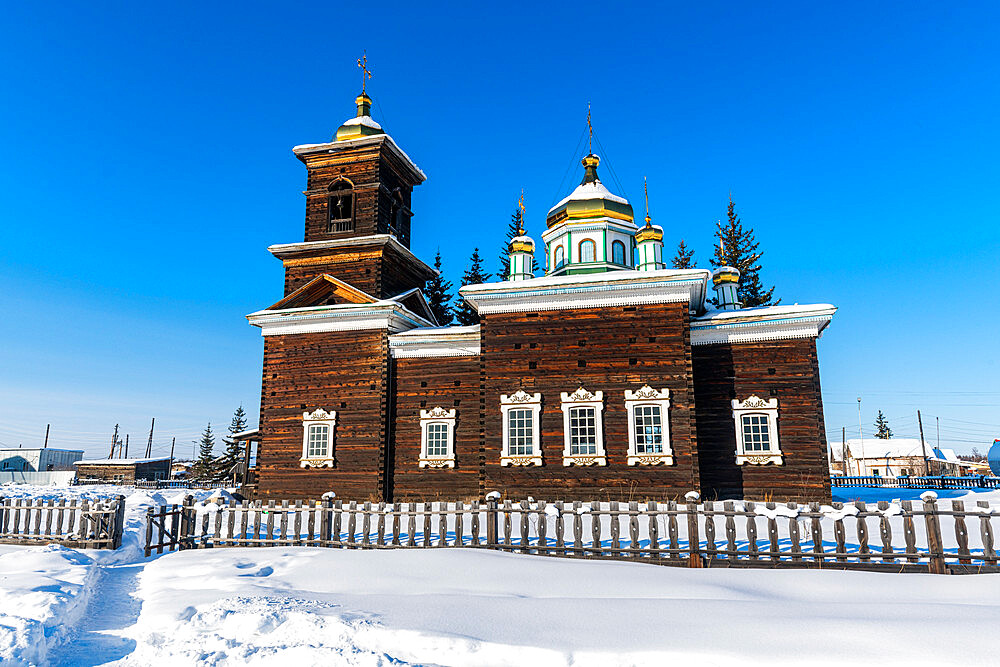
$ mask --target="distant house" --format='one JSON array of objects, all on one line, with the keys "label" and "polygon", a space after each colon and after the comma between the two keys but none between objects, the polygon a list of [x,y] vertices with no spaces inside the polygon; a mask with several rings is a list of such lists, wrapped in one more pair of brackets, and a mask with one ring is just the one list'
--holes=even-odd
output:
[{"label": "distant house", "polygon": [[101,480],[113,483],[130,483],[139,480],[160,480],[169,478],[170,462],[170,457],[156,457],[158,458],[80,460],[75,463],[78,480]]},{"label": "distant house", "polygon": [[73,470],[74,462],[83,458],[84,451],[80,450],[69,450],[53,448],[6,448],[0,450],[0,472],[33,472],[64,471]]},{"label": "distant house", "polygon": [[902,476],[941,475],[957,476],[971,474],[979,474],[969,462],[961,461],[952,449],[937,449],[928,444],[921,445],[921,440],[900,438],[886,439],[848,439],[846,464],[843,455],[843,443],[830,442],[830,471],[832,475],[898,477]]}]

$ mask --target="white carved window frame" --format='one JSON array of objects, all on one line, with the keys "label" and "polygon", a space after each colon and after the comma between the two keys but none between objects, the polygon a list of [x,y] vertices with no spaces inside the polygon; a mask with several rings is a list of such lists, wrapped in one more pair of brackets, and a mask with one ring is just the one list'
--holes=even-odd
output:
[{"label": "white carved window frame", "polygon": [[[773,398],[766,401],[755,395],[751,395],[746,400],[742,401],[735,399],[731,401],[732,405],[737,447],[735,454],[737,465],[766,465],[772,463],[776,465],[783,465],[783,460],[778,437],[778,399]],[[766,452],[758,451],[749,451],[745,450],[743,423],[743,416],[764,416],[767,420],[770,450]]]},{"label": "white carved window frame", "polygon": [[[454,468],[456,460],[455,455],[455,429],[457,409],[446,410],[438,406],[430,410],[420,410],[421,442],[421,449],[418,467],[423,468],[427,467],[434,468]],[[446,454],[442,455],[429,453],[429,433],[431,425],[442,425],[446,425]]]},{"label": "white carved window frame", "polygon": [[[629,444],[627,465],[674,465],[674,459],[670,440],[669,413],[670,404],[668,388],[657,390],[645,384],[638,391],[624,390],[625,405],[628,416],[628,424]],[[636,434],[636,424],[635,409],[648,406],[659,407],[661,426],[662,452],[654,453],[639,452]]]},{"label": "white carved window frame", "polygon": [[[502,394],[500,397],[502,421],[502,446],[500,462],[500,466],[542,466],[540,430],[541,402],[541,393],[530,394],[520,389],[511,395]],[[509,411],[522,409],[530,410],[532,415],[532,455],[514,455],[510,453],[509,426]]]},{"label": "white carved window frame", "polygon": [[[578,465],[588,465],[607,466],[607,460],[603,437],[603,391],[592,393],[581,386],[573,393],[561,392],[561,407],[563,414],[563,425],[564,441],[563,466]],[[594,408],[596,434],[594,454],[573,454],[571,438],[571,411],[575,408],[589,408]]]},{"label": "white carved window frame", "polygon": [[[335,463],[334,452],[334,437],[336,421],[336,412],[319,408],[311,412],[303,412],[303,441],[302,456],[300,460],[300,468],[321,468],[334,467]],[[325,456],[309,456],[309,444],[311,427],[327,425],[327,450]]]}]

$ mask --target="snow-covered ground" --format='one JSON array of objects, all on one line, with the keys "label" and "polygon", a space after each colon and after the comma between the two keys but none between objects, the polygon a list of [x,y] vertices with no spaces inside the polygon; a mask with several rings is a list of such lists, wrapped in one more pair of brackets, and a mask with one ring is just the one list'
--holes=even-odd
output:
[{"label": "snow-covered ground", "polygon": [[[925,665],[980,665],[994,662],[988,640],[1000,620],[1000,575],[957,576],[909,575],[830,571],[692,570],[630,563],[549,558],[464,549],[373,551],[308,548],[226,548],[170,553],[143,561],[138,543],[147,505],[178,501],[186,492],[129,491],[125,546],[117,552],[72,550],[59,547],[0,547],[0,664],[77,665],[400,665],[662,665],[680,661],[709,665]],[[94,498],[124,492],[112,486],[57,490]],[[20,487],[15,493],[26,495],[53,493],[53,489]]]}]

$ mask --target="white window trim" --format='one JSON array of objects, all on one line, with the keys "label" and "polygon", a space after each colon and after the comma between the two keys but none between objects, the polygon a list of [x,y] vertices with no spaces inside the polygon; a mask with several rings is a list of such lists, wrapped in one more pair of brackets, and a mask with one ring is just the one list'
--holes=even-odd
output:
[{"label": "white window trim", "polygon": [[[629,444],[627,465],[674,465],[674,459],[670,440],[669,411],[670,404],[668,388],[657,390],[645,384],[638,391],[624,390],[625,405],[628,416],[628,424]],[[635,415],[634,408],[644,406],[655,406],[660,408],[663,453],[638,453],[637,448]]]},{"label": "white window trim", "polygon": [[[336,412],[332,411],[328,412],[321,407],[312,412],[303,412],[303,443],[302,456],[300,460],[300,468],[321,468],[334,467],[335,463],[334,453],[334,438],[336,419]],[[329,429],[328,451],[326,456],[318,457],[310,457],[308,453],[310,427],[316,425],[327,425]]]},{"label": "white window trim", "polygon": [[[563,425],[564,441],[563,466],[578,465],[588,465],[607,466],[607,460],[603,438],[603,391],[592,393],[580,386],[573,394],[561,392],[561,407],[563,414]],[[591,407],[595,409],[596,440],[596,454],[572,455],[571,450],[570,412],[572,408]]]},{"label": "white window trim", "polygon": [[[783,456],[780,450],[778,435],[778,402],[776,398],[766,401],[754,395],[741,402],[735,399],[731,401],[732,405],[737,447],[735,454],[737,465],[766,465],[770,463],[777,465],[783,465]],[[748,415],[765,415],[768,419],[768,427],[771,449],[769,453],[753,452],[746,452],[743,435],[742,417]]]},{"label": "white window trim", "polygon": [[[421,449],[418,467],[443,468],[455,468],[455,429],[457,409],[446,410],[439,406],[430,410],[420,410],[421,438]],[[434,424],[444,424],[448,427],[447,434],[447,455],[429,455],[428,450],[428,438],[429,426]]]},{"label": "white window trim", "polygon": [[[540,425],[541,399],[541,393],[529,394],[521,389],[509,396],[504,394],[500,396],[502,420],[502,446],[500,462],[500,466],[543,466],[541,451]],[[532,429],[533,455],[511,455],[509,451],[509,427],[508,412],[513,409],[528,409],[532,411]]]}]

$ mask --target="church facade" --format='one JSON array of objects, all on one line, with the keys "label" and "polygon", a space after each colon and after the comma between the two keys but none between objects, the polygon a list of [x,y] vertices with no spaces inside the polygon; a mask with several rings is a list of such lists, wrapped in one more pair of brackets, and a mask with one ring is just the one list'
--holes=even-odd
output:
[{"label": "church facade", "polygon": [[269,247],[285,268],[284,298],[247,318],[264,336],[257,493],[264,498],[311,498],[333,490],[342,499],[395,501],[482,498],[489,492],[563,500],[672,498],[697,489],[705,498],[772,497],[782,500],[830,500],[830,489],[816,342],[837,310],[828,304],[741,308],[735,297],[740,272],[732,268],[675,270],[664,267],[661,227],[636,224],[630,203],[601,184],[597,155],[584,156],[582,184],[548,212],[543,234],[544,275],[534,276],[535,240],[523,234],[510,242],[511,271],[504,281],[462,287],[459,295],[479,313],[480,325],[439,327],[420,290],[436,271],[410,251],[412,190],[426,179],[415,163],[370,116],[370,97],[357,97],[357,115],[341,125],[332,141],[293,148],[307,170],[304,241]]}]

